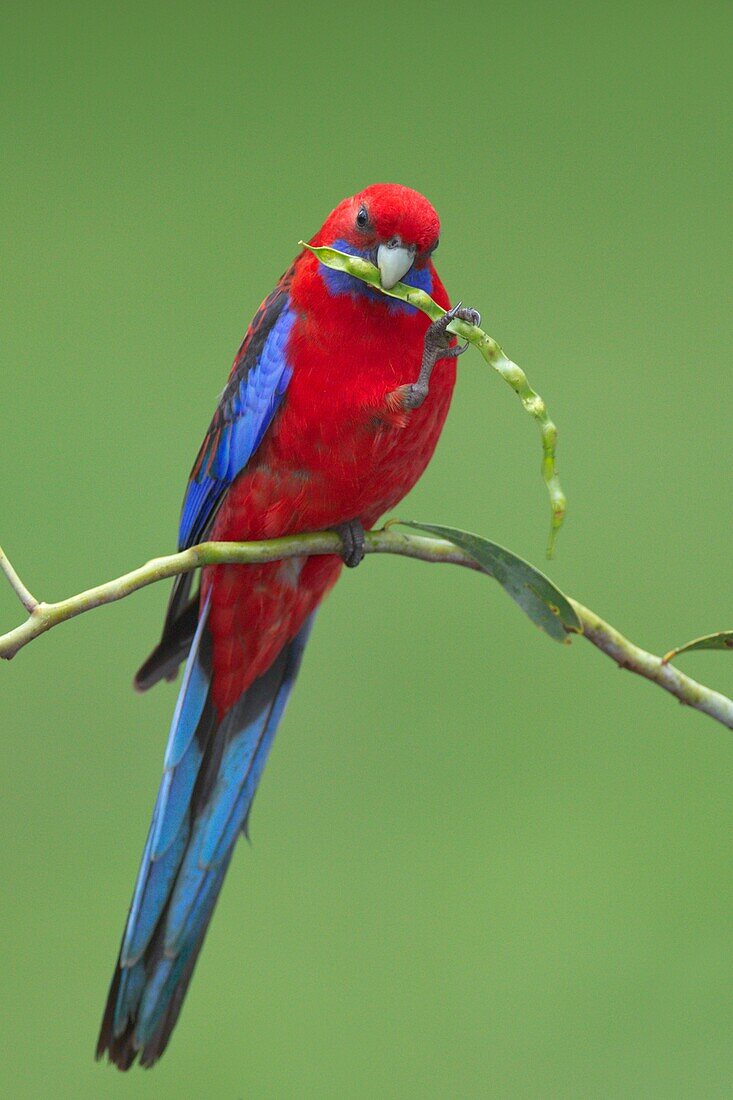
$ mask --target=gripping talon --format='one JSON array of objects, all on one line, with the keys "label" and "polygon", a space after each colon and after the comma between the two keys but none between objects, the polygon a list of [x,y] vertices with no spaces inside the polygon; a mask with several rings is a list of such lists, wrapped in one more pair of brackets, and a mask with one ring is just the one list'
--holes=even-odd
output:
[{"label": "gripping talon", "polygon": [[451,346],[442,354],[441,358],[456,358],[463,354],[467,350],[470,345],[467,341],[465,344]]},{"label": "gripping talon", "polygon": [[334,529],[342,541],[342,558],[346,568],[354,568],[360,564],[365,555],[365,530],[360,520],[356,519],[339,525]]},{"label": "gripping talon", "polygon": [[388,396],[388,400],[396,398],[403,409],[418,409],[428,396],[431,373],[436,363],[442,359],[457,358],[465,352],[470,343],[450,345],[452,334],[447,331],[449,324],[455,319],[474,325],[480,325],[481,317],[479,311],[469,308],[464,308],[461,300],[430,324],[425,333],[423,357],[418,379],[410,385],[400,387]]},{"label": "gripping talon", "polygon": [[474,325],[479,326],[481,322],[481,315],[479,311],[471,308],[463,308],[460,301],[444,315],[448,320],[458,319]]}]

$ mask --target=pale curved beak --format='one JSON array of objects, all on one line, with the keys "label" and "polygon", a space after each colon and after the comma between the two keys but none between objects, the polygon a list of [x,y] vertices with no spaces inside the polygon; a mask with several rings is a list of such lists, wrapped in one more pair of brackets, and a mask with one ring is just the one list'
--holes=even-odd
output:
[{"label": "pale curved beak", "polygon": [[417,249],[413,246],[405,246],[399,237],[395,237],[385,244],[381,244],[377,251],[377,263],[380,273],[381,284],[385,290],[391,289],[407,274],[413,263]]}]

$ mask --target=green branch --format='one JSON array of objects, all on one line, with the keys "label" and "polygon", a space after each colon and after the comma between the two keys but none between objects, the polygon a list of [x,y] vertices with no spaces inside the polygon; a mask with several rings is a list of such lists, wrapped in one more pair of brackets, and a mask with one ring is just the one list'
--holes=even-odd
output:
[{"label": "green branch", "polygon": [[[546,556],[552,559],[556,538],[565,517],[567,504],[565,495],[561,487],[556,467],[557,428],[550,418],[544,401],[531,386],[523,370],[506,356],[501,347],[478,326],[456,319],[448,325],[448,330],[476,347],[487,361],[519,396],[526,411],[537,420],[540,430],[543,451],[542,472],[549,493],[551,508],[551,521]],[[416,307],[434,321],[443,316],[446,311],[425,292],[400,282],[388,291],[382,287],[378,268],[362,258],[352,256],[329,247],[315,247],[301,241],[301,245],[309,250],[327,267],[347,273],[371,286],[385,295],[398,299]]]},{"label": "green branch", "polygon": [[[533,602],[539,600],[563,626],[566,642],[572,633],[579,633],[623,668],[640,675],[670,693],[682,703],[701,711],[733,730],[733,701],[683,674],[672,665],[636,646],[593,612],[558,591],[546,577],[504,549],[468,533],[455,531],[454,537],[461,538],[463,547],[445,538],[399,533],[391,527],[366,533],[366,554],[390,553],[434,563],[451,563],[493,576],[542,629],[553,634],[548,622],[542,621]],[[248,543],[205,543],[185,551],[152,560],[127,574],[56,603],[37,603],[30,609],[23,598],[30,595],[0,550],[0,563],[29,615],[25,622],[0,637],[0,658],[9,659],[32,640],[61,623],[96,607],[115,602],[152,583],[206,566],[228,564],[259,564],[287,558],[340,553],[341,539],[333,531]]]}]

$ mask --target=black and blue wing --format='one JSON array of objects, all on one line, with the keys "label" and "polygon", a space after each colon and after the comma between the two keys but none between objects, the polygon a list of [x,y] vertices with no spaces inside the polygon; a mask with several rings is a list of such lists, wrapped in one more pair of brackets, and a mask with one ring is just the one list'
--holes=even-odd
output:
[{"label": "black and blue wing", "polygon": [[291,370],[286,357],[286,345],[294,319],[286,289],[280,286],[263,304],[251,325],[224,390],[191,473],[183,504],[179,529],[179,551],[195,545],[204,539],[227,489],[255,452],[281,401],[291,375]]},{"label": "black and blue wing", "polygon": [[[292,373],[286,354],[287,343],[295,318],[289,299],[289,287],[295,267],[291,267],[258,310],[239,349],[227,384],[222,394],[190,475],[182,507],[179,529],[178,549],[184,550],[205,540],[227,491],[255,453],[282,400]],[[174,678],[191,645],[198,615],[198,598],[190,599],[193,575],[185,574],[176,579],[170,599],[160,642],[135,676],[135,687],[142,692],[162,678]]]}]

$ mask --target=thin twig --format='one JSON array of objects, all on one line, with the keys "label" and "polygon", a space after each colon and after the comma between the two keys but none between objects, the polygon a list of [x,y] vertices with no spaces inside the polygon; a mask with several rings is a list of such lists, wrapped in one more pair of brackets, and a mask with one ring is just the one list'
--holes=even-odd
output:
[{"label": "thin twig", "polygon": [[0,569],[5,575],[13,589],[23,605],[29,613],[33,613],[38,605],[38,602],[23,583],[1,546],[0,549]]},{"label": "thin twig", "polygon": [[[292,557],[340,553],[342,543],[339,536],[332,531],[250,543],[208,542],[180,553],[154,559],[129,573],[59,602],[36,605],[24,623],[0,637],[0,658],[9,659],[32,640],[58,624],[96,607],[117,601],[152,583],[208,565],[264,563]],[[708,715],[733,730],[733,701],[687,676],[660,658],[641,649],[586,607],[570,599],[583,627],[583,636],[622,667],[643,677],[670,693],[683,703]],[[366,553],[390,553],[436,563],[450,563],[484,572],[471,557],[447,540],[384,529],[366,533]]]},{"label": "thin twig", "polygon": [[583,626],[583,634],[591,643],[618,663],[619,667],[635,673],[658,685],[673,695],[682,703],[708,715],[733,730],[733,701],[684,674],[669,662],[636,646],[592,611],[571,598],[570,600]]}]

